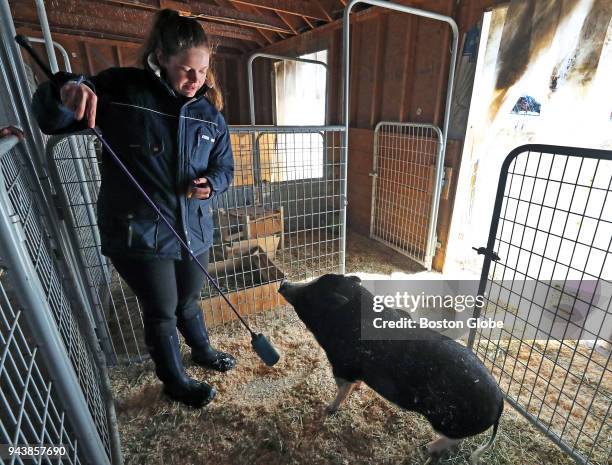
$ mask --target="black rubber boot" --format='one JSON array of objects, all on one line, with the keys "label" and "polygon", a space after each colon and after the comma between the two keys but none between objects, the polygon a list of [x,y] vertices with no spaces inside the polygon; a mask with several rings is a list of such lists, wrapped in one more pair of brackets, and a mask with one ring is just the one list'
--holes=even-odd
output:
[{"label": "black rubber boot", "polygon": [[163,382],[163,391],[168,397],[191,407],[199,408],[205,406],[213,400],[216,394],[215,388],[203,382],[200,382],[189,377],[186,373],[183,364],[179,348],[178,335],[176,333],[168,335],[161,335],[155,338],[150,344],[150,350],[151,356],[155,364],[157,377]]},{"label": "black rubber boot", "polygon": [[185,340],[186,344],[192,349],[192,359],[194,363],[200,366],[222,372],[226,372],[234,368],[236,364],[236,360],[232,355],[216,350],[210,346],[210,342],[202,314],[199,311],[194,317],[187,319],[178,319],[178,327]]}]

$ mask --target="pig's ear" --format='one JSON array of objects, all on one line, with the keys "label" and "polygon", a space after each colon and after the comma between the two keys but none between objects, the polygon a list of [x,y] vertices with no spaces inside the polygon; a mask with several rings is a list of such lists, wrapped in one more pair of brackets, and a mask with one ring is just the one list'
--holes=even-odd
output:
[{"label": "pig's ear", "polygon": [[345,296],[339,293],[335,292],[330,292],[326,298],[326,302],[327,306],[334,309],[342,306],[349,302],[349,299]]},{"label": "pig's ear", "polygon": [[348,278],[355,282],[359,284],[361,284],[362,280],[357,276],[351,275],[353,276],[348,276]]}]

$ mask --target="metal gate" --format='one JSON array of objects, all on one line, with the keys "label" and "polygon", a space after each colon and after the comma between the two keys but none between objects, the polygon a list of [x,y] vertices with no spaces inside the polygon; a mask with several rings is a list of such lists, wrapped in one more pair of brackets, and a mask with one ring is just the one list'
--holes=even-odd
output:
[{"label": "metal gate", "polygon": [[379,122],[375,129],[374,152],[372,178],[372,196],[370,237],[394,249],[430,269],[435,252],[436,242],[436,224],[437,208],[435,200],[440,194],[441,184],[436,181],[436,165],[443,162],[443,136],[441,130],[434,125],[390,122]]},{"label": "metal gate", "polygon": [[502,332],[481,329],[471,331],[469,344],[492,372],[505,394],[506,400],[580,464],[609,464],[612,456],[612,371],[610,345],[612,338],[612,151],[539,145],[527,145],[514,149],[503,163],[487,247],[479,250],[485,257],[478,294],[485,296],[484,316],[505,321]]}]

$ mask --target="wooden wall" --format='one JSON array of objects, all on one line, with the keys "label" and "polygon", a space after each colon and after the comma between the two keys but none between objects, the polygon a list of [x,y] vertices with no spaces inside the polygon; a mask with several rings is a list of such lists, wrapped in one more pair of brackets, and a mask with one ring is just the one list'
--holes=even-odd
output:
[{"label": "wooden wall", "polygon": [[[140,47],[139,43],[57,33],[53,33],[53,39],[64,47],[68,52],[73,72],[88,75],[94,75],[107,68],[118,66],[138,66]],[[219,54],[214,57],[213,65],[224,94],[225,108],[224,115],[231,124],[245,123],[248,116],[248,109],[241,103],[247,101],[246,76],[242,77],[240,71],[244,68],[241,64],[245,59],[239,55]],[[35,37],[42,37],[40,31],[25,27],[17,27],[17,33]],[[39,83],[47,80],[29,57],[23,55],[34,71]],[[33,44],[43,58],[47,56],[43,44]],[[56,52],[59,67],[62,71],[64,67],[63,59],[60,54]]]}]

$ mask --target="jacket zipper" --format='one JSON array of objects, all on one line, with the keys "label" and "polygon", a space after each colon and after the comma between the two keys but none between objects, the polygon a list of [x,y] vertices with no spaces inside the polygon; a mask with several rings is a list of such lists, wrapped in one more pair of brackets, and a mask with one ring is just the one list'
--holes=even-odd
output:
[{"label": "jacket zipper", "polygon": [[[179,187],[183,185],[182,178],[188,174],[188,167],[187,148],[188,150],[187,138],[185,132],[185,119],[184,114],[186,107],[198,99],[194,98],[184,104],[180,109],[180,113],[178,137],[179,157],[178,182]],[[181,199],[180,208],[184,211],[180,213],[183,223],[185,241],[191,251],[190,240],[188,236],[189,214],[189,209],[187,203],[187,196],[182,194],[179,198]],[[183,136],[183,142],[181,145],[181,133]],[[182,169],[184,174],[182,176],[180,167]]]}]

